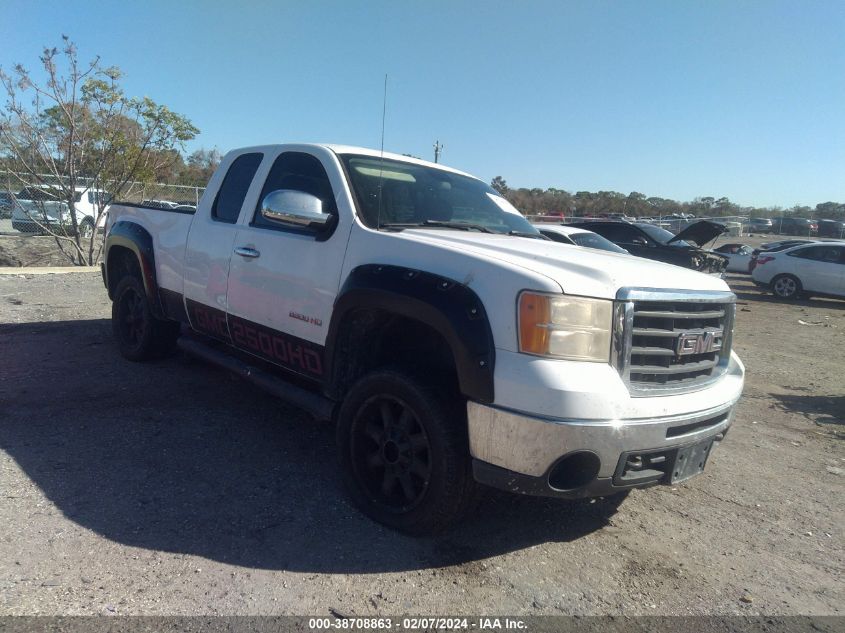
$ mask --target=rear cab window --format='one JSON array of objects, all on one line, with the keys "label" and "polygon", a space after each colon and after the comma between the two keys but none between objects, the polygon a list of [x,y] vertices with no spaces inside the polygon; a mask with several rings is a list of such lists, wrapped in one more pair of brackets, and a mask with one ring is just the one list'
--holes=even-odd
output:
[{"label": "rear cab window", "polygon": [[241,155],[234,160],[228,170],[212,205],[211,216],[214,220],[233,224],[237,221],[247,192],[258,168],[263,158],[263,154],[255,152]]}]

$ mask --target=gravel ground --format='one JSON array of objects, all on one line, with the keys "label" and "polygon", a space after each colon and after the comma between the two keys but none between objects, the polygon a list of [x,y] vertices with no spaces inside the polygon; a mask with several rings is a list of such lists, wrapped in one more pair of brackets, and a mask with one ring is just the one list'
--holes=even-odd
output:
[{"label": "gravel ground", "polygon": [[330,428],[218,370],[179,356],[152,364],[132,364],[120,358],[110,338],[109,305],[98,274],[0,276],[0,590],[0,614],[487,614],[843,614],[845,451],[845,384],[841,361],[845,342],[845,302],[817,300],[786,305],[758,293],[745,277],[729,279],[740,299],[735,346],[749,369],[747,387],[732,432],[714,454],[704,475],[679,486],[635,491],[623,502],[574,503],[491,494],[473,520],[437,541],[400,536],[360,516],[342,496]]}]

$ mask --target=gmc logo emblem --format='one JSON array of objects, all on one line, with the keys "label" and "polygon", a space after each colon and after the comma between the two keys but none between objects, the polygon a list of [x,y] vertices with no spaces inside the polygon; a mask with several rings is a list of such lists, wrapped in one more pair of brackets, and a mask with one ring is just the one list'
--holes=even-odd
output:
[{"label": "gmc logo emblem", "polygon": [[721,350],[723,341],[723,330],[709,330],[704,332],[694,333],[690,332],[682,333],[677,340],[676,355],[680,356],[713,352]]}]

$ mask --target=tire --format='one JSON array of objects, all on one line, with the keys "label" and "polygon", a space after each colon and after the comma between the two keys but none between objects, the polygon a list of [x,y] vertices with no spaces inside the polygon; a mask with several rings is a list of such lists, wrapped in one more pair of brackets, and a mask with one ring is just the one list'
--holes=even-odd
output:
[{"label": "tire", "polygon": [[771,287],[773,294],[779,298],[788,300],[792,299],[796,299],[800,297],[802,292],[802,286],[800,280],[795,276],[787,274],[783,274],[775,277],[771,283]]},{"label": "tire", "polygon": [[83,238],[88,238],[93,234],[94,228],[94,224],[93,220],[89,217],[85,217],[78,225],[79,236]]},{"label": "tire", "polygon": [[474,507],[479,495],[479,488],[472,476],[464,401],[456,396],[450,396],[399,370],[379,370],[363,376],[347,393],[339,411],[336,435],[340,464],[346,487],[353,501],[367,516],[387,526],[411,535],[422,536],[440,533],[464,516]]},{"label": "tire", "polygon": [[179,333],[179,324],[175,322],[157,320],[152,314],[143,284],[137,276],[125,276],[116,286],[112,308],[112,328],[120,353],[130,361],[143,361],[161,357],[172,350]]}]

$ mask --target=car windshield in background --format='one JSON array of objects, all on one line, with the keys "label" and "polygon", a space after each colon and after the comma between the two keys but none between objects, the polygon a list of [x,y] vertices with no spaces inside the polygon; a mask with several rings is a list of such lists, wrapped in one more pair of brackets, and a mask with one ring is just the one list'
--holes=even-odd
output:
[{"label": "car windshield in background", "polygon": [[670,244],[669,240],[673,239],[675,235],[669,231],[660,227],[644,223],[638,223],[637,226],[653,239],[659,243],[665,245],[683,247],[691,247],[688,243],[683,240],[678,240]]},{"label": "car windshield in background", "polygon": [[382,160],[376,157],[356,155],[342,155],[357,200],[359,217],[370,229],[389,226],[430,226],[434,228],[475,228],[483,231],[507,234],[514,233],[540,236],[539,232],[511,205],[490,186],[476,179],[435,168],[394,160]]},{"label": "car windshield in background", "polygon": [[584,247],[592,248],[619,253],[625,253],[629,252],[596,233],[589,232],[575,232],[567,236],[578,245]]}]

